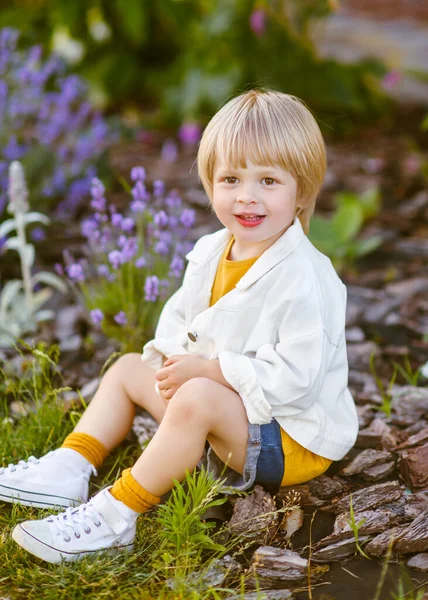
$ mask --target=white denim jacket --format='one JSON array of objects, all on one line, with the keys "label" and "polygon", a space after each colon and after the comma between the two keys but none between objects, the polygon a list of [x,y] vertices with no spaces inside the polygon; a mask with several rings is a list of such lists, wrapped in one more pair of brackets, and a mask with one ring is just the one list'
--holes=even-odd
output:
[{"label": "white denim jacket", "polygon": [[242,398],[250,424],[265,424],[275,418],[283,429],[304,447],[322,456],[335,460],[343,458],[357,440],[358,419],[354,400],[348,388],[348,365],[345,334],[345,319],[347,291],[328,257],[316,249],[304,233],[298,217],[281,237],[259,257],[233,289],[209,308],[211,290],[220,258],[232,234],[227,228],[202,236],[186,256],[188,262],[181,287],[167,300],[159,319],[154,339],[145,344],[141,359],[156,371],[163,367],[163,356],[187,353],[196,354],[208,359],[218,359],[224,377]]}]

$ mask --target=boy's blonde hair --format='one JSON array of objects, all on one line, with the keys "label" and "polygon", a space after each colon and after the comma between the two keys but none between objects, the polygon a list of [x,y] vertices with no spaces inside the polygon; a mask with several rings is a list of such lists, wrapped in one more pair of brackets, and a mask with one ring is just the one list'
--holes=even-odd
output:
[{"label": "boy's blonde hair", "polygon": [[197,158],[197,165],[199,177],[209,198],[212,211],[213,174],[217,158],[221,158],[228,165],[235,168],[246,168],[245,160],[246,156],[256,165],[271,165],[278,164],[293,175],[297,182],[296,210],[306,236],[309,231],[309,222],[315,208],[315,202],[326,172],[327,165],[325,145],[320,129],[312,113],[299,98],[275,90],[259,89],[252,89],[230,100],[214,115],[206,127],[200,140]]}]

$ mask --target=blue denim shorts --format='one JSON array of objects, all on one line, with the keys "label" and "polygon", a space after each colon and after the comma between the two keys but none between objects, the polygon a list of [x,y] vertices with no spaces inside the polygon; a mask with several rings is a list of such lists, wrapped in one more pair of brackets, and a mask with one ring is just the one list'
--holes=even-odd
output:
[{"label": "blue denim shorts", "polygon": [[238,491],[246,491],[256,483],[264,483],[280,487],[284,472],[284,458],[279,423],[274,419],[268,424],[259,425],[248,423],[248,440],[246,458],[242,475],[226,466],[209,445],[206,455],[200,462],[212,473],[214,477],[225,480],[225,486],[230,489],[224,489],[224,494],[232,494]]}]

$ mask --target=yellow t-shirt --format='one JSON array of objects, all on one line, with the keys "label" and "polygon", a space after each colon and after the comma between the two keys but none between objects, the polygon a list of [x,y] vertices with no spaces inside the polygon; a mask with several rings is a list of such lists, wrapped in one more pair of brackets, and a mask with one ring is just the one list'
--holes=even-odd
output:
[{"label": "yellow t-shirt", "polygon": [[[281,428],[281,432],[282,446],[284,454],[284,473],[281,486],[293,485],[307,481],[325,472],[332,462],[332,460],[326,458],[315,454],[302,446],[292,438]],[[210,302],[210,307],[214,304],[224,295],[232,290],[252,265],[256,262],[259,257],[254,257],[247,259],[234,261],[229,258],[231,249],[234,242],[234,236],[232,235],[231,239],[227,245],[221,258],[213,284]]]}]

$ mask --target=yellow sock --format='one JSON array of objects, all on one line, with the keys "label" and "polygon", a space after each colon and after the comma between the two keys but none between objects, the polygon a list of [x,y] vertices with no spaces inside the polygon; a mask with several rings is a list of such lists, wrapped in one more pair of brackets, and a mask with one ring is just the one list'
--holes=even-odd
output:
[{"label": "yellow sock", "polygon": [[146,512],[152,508],[160,502],[160,497],[155,496],[142,487],[131,474],[131,467],[122,472],[122,476],[116,481],[110,491],[114,498],[120,501],[133,510],[141,513]]},{"label": "yellow sock", "polygon": [[73,432],[66,437],[61,447],[64,448],[69,448],[75,450],[83,456],[97,468],[101,465],[109,453],[103,444],[98,440],[89,434],[78,432]]}]

